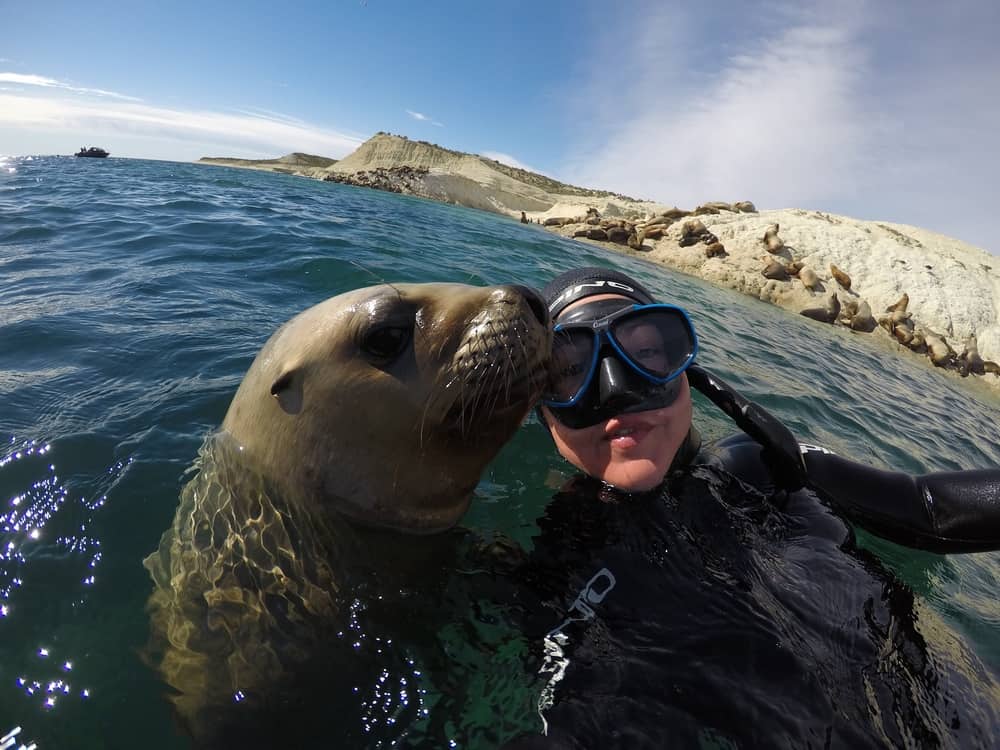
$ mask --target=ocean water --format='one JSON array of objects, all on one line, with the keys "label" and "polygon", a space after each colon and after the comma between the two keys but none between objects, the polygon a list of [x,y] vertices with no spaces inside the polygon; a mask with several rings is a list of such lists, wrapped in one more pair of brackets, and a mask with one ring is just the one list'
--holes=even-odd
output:
[{"label": "ocean water", "polygon": [[[702,362],[784,420],[798,436],[873,465],[918,473],[1000,465],[1000,399],[973,383],[944,375],[852,332],[826,327],[654,265],[561,238],[490,214],[389,194],[274,174],[167,162],[36,157],[0,159],[0,735],[17,724],[41,749],[125,747],[184,748],[156,679],[136,655],[148,637],[144,605],[152,586],[141,564],[171,521],[179,491],[203,440],[219,424],[246,368],[274,329],[297,312],[334,294],[387,280],[541,284],[563,269],[580,264],[615,265],[639,276],[664,299],[687,307],[700,334]],[[945,556],[914,552],[861,533],[861,543],[873,550],[1000,680],[1000,553]],[[570,474],[533,418],[518,433],[484,475],[465,525],[504,533],[527,545],[551,493],[551,473]],[[732,424],[697,395],[695,421],[709,440],[733,432]]]}]

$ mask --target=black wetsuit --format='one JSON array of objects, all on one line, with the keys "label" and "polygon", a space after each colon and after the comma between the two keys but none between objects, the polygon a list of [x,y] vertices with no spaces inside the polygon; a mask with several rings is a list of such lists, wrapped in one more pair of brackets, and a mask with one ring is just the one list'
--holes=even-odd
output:
[{"label": "black wetsuit", "polygon": [[846,518],[896,542],[946,553],[1000,548],[1000,471],[911,476],[870,469],[815,448],[805,452],[812,489],[776,493],[759,444],[740,434],[689,457],[653,492],[625,496],[586,476],[572,481],[548,505],[529,561],[519,573],[526,630],[537,646],[540,713],[547,732],[520,738],[509,747],[606,748],[995,747],[1000,733],[1000,671],[982,664],[961,641],[871,554],[856,548]]}]

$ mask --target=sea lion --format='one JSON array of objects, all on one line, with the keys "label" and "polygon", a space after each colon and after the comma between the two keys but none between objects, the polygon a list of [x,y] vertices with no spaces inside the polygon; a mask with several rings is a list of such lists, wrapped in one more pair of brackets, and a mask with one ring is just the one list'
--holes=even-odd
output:
[{"label": "sea lion", "polygon": [[765,266],[761,273],[767,279],[788,281],[788,273],[784,264],[774,258],[769,259],[765,259]]},{"label": "sea lion", "polygon": [[645,224],[647,230],[652,230],[658,227],[665,231],[667,229],[677,220],[661,215],[650,218]]},{"label": "sea lion", "polygon": [[691,212],[679,208],[675,206],[662,212],[660,215],[668,219],[674,220],[691,215]]},{"label": "sea lion", "polygon": [[706,258],[721,257],[727,254],[726,250],[723,244],[716,239],[715,241],[707,243],[704,248]]},{"label": "sea lion", "polygon": [[680,246],[685,247],[696,244],[702,240],[703,236],[709,233],[706,227],[700,219],[692,219],[683,223],[681,229],[681,236],[678,242]]},{"label": "sea lion", "polygon": [[967,341],[963,352],[960,359],[968,369],[969,372],[976,374],[985,374],[984,362],[978,351],[977,339],[975,335],[970,335]]},{"label": "sea lion", "polygon": [[825,308],[809,308],[801,310],[799,314],[821,322],[831,323],[835,323],[840,312],[841,305],[836,293],[832,293],[829,298]]},{"label": "sea lion", "polygon": [[842,306],[840,313],[841,320],[847,325],[859,309],[859,300],[850,297]]},{"label": "sea lion", "polygon": [[850,276],[833,264],[830,264],[830,270],[831,274],[838,283],[846,290],[850,290],[851,284],[851,280]]},{"label": "sea lion", "polygon": [[903,324],[898,324],[893,328],[892,333],[893,335],[899,343],[905,346],[911,346],[915,335],[915,330],[911,326]]},{"label": "sea lion", "polygon": [[944,337],[937,334],[929,330],[924,330],[923,333],[924,342],[927,348],[929,357],[934,365],[939,367],[943,367],[951,364],[954,358],[954,351],[948,344]]},{"label": "sea lion", "polygon": [[850,326],[853,330],[871,333],[876,326],[869,303],[862,299],[858,304],[857,310],[850,319]]},{"label": "sea lion", "polygon": [[780,253],[784,246],[783,241],[778,237],[779,225],[776,223],[769,226],[766,230],[762,240],[768,252],[774,254]]},{"label": "sea lion", "polygon": [[904,293],[900,299],[895,303],[887,307],[885,311],[889,313],[898,312],[905,312],[908,306],[909,298],[907,293]]},{"label": "sea lion", "polygon": [[799,273],[804,266],[804,262],[800,260],[796,260],[789,263],[786,267],[787,271],[790,276],[798,276]]},{"label": "sea lion", "polygon": [[798,277],[802,282],[805,287],[811,291],[817,291],[821,283],[817,274],[810,267],[803,267],[799,269]]},{"label": "sea lion", "polygon": [[613,226],[606,229],[607,233],[608,241],[623,245],[627,244],[630,233],[628,229],[618,226]]},{"label": "sea lion", "polygon": [[[196,474],[183,490],[174,521],[144,564],[155,582],[150,601],[152,640],[146,656],[170,687],[177,717],[200,746],[245,747],[263,727],[277,727],[307,674],[329,683],[330,709],[352,698],[350,680],[364,681],[373,666],[353,663],[351,640],[336,640],[359,614],[355,603],[400,596],[430,582],[420,580],[419,568],[436,554],[441,537],[423,536],[453,527],[465,512],[483,469],[521,424],[544,384],[551,337],[545,303],[523,286],[475,287],[456,284],[399,284],[360,289],[331,298],[297,315],[269,338],[243,379],[218,432],[203,445]],[[391,612],[386,619],[415,616]]]},{"label": "sea lion", "polygon": [[720,211],[737,212],[733,205],[727,202],[721,201],[710,201],[701,205],[708,208],[717,209]]},{"label": "sea lion", "polygon": [[733,208],[737,211],[743,213],[756,213],[757,209],[753,203],[749,201],[739,201],[733,204]]}]

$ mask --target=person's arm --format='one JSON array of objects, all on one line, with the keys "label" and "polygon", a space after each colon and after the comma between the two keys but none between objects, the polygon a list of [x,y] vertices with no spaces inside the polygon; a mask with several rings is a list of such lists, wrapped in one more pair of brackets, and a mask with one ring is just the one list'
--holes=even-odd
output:
[{"label": "person's arm", "polygon": [[825,501],[848,520],[877,535],[906,546],[945,554],[983,551],[1000,549],[1000,469],[933,473],[916,476],[872,468],[843,458],[824,449],[806,445],[803,449],[810,487]]},{"label": "person's arm", "polygon": [[826,449],[800,444],[786,426],[760,406],[743,397],[724,381],[694,364],[687,371],[691,384],[731,417],[741,429],[761,446],[761,458],[777,488],[790,492],[806,486],[812,489],[829,505],[851,522],[877,535],[906,546],[942,553],[974,552],[1000,549],[1000,468],[928,474],[917,476],[877,469],[839,457]]}]

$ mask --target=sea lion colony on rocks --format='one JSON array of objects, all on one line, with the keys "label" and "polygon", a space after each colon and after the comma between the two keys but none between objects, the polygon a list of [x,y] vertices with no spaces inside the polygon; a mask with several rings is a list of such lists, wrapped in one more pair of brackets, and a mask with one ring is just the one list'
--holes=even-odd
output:
[{"label": "sea lion colony on rocks", "polygon": [[[962,376],[990,374],[1000,376],[1000,364],[981,358],[975,334],[967,338],[960,353],[948,342],[946,336],[915,320],[907,309],[910,299],[907,293],[876,317],[869,302],[861,297],[849,274],[835,264],[829,264],[829,273],[812,268],[801,257],[803,248],[790,247],[781,237],[779,224],[771,223],[760,236],[758,247],[767,252],[760,259],[760,274],[771,283],[790,286],[798,282],[811,294],[830,291],[823,306],[808,306],[800,310],[801,315],[825,323],[844,326],[863,333],[872,333],[880,327],[898,343],[909,350],[928,357],[933,365],[955,371]],[[756,207],[750,202],[733,203],[709,202],[689,212],[675,207],[642,220],[602,219],[595,209],[589,209],[586,216],[545,218],[542,223],[545,227],[576,238],[610,243],[625,252],[623,246],[648,255],[654,248],[643,244],[645,240],[675,240],[679,249],[701,245],[706,258],[724,258],[727,254],[723,243],[696,217],[732,213],[756,213]],[[660,242],[655,249],[660,253],[669,253],[669,243]]]},{"label": "sea lion colony on rocks", "polygon": [[[276,161],[296,174],[420,197],[498,213],[526,223],[545,223],[548,230],[629,254],[640,254],[652,261],[795,312],[818,307],[812,297],[836,291],[844,304],[843,323],[863,332],[872,326],[860,302],[856,310],[845,303],[864,296],[875,315],[905,290],[914,297],[912,327],[898,320],[885,334],[920,352],[926,341],[919,328],[928,328],[959,342],[977,336],[975,349],[966,342],[966,356],[936,357],[942,363],[969,361],[968,372],[978,372],[978,356],[986,373],[993,372],[986,360],[1000,360],[1000,269],[987,251],[924,229],[800,209],[757,210],[751,202],[707,202],[691,211],[604,191],[581,188],[479,156],[379,132],[349,156],[323,167],[297,153]],[[240,165],[275,169],[268,160]],[[1000,378],[988,377],[986,382],[1000,391]],[[771,259],[783,264],[787,280]]]}]

